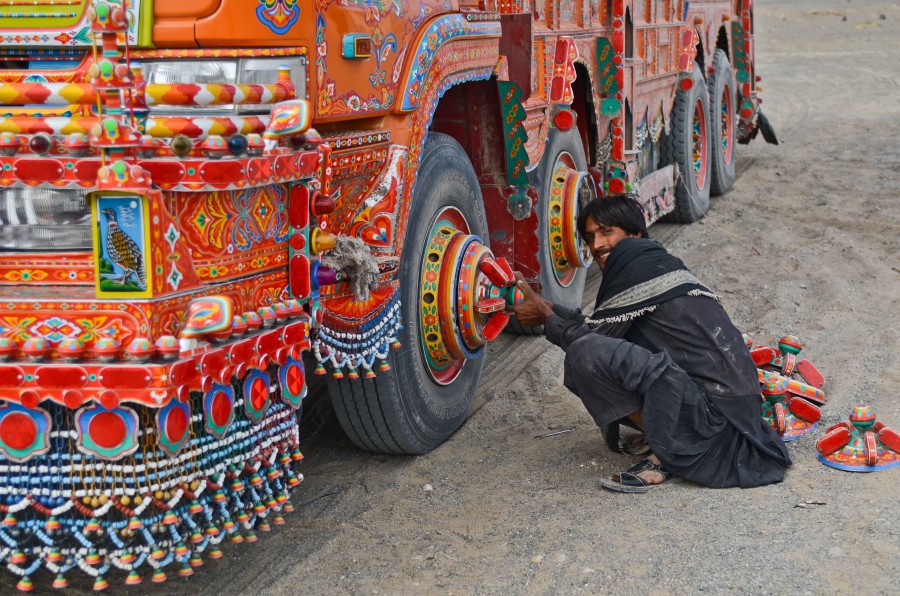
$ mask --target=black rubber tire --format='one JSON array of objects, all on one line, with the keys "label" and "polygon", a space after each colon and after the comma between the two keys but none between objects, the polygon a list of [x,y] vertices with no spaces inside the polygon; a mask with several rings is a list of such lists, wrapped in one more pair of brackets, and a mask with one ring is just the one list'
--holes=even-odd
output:
[{"label": "black rubber tire", "polygon": [[[709,157],[707,161],[706,181],[702,188],[698,188],[697,181],[693,167],[693,144],[692,140],[694,107],[699,97],[708,125],[709,115],[709,103],[706,85],[699,65],[695,65],[692,75],[693,85],[687,92],[678,89],[670,120],[670,130],[662,142],[661,165],[677,164],[681,174],[676,186],[674,210],[666,217],[666,221],[677,223],[691,223],[701,219],[709,208],[710,189],[708,168]],[[709,145],[709,130],[707,126],[707,145]]]},{"label": "black rubber tire", "polygon": [[[736,103],[737,99],[734,75],[726,53],[720,49],[716,49],[713,61],[714,72],[710,76],[708,82],[708,92],[710,108],[709,116],[710,132],[710,192],[712,196],[719,196],[725,194],[731,187],[735,181],[736,117]],[[722,134],[722,124],[721,119],[722,99],[726,85],[730,96],[732,130],[730,142],[732,148],[730,160],[726,162],[726,157],[720,141]]]},{"label": "black rubber tire", "polygon": [[456,378],[448,386],[433,382],[428,372],[420,338],[419,319],[421,266],[424,258],[426,237],[438,212],[445,207],[454,207],[464,215],[472,233],[488,244],[488,228],[478,180],[470,161],[460,145],[451,136],[429,131],[424,147],[409,215],[409,225],[400,264],[400,291],[402,328],[398,336],[403,348],[391,351],[388,359],[390,371],[379,371],[374,379],[329,379],[329,390],[336,415],[347,435],[356,446],[374,452],[398,454],[424,454],[439,446],[465,422],[472,404],[484,363],[484,352],[466,362]]},{"label": "black rubber tire", "polygon": [[[539,279],[542,289],[541,295],[554,303],[570,308],[580,308],[582,300],[587,269],[579,269],[573,281],[567,286],[560,285],[553,272],[553,265],[547,244],[548,230],[548,205],[552,171],[558,157],[565,152],[570,154],[579,170],[587,171],[587,164],[582,143],[577,129],[573,128],[563,133],[556,128],[550,130],[546,148],[539,165],[529,175],[530,183],[538,190],[539,198],[535,206],[538,216],[539,253],[538,257],[541,269]],[[513,316],[506,328],[509,332],[520,335],[539,335],[543,333],[543,326],[533,327],[522,326]]]}]

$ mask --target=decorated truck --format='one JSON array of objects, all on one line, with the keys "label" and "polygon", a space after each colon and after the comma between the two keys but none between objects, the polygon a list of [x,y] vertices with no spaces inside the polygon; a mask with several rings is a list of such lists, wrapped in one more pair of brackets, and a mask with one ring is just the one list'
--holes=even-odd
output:
[{"label": "decorated truck", "polygon": [[769,132],[761,115],[754,71],[751,1],[595,0],[4,0],[0,5],[0,556],[26,591],[43,568],[64,588],[69,571],[81,570],[102,590],[115,569],[127,573],[127,584],[165,580],[167,568],[186,576],[207,557],[219,558],[221,541],[252,541],[290,509],[289,491],[297,483],[299,412],[310,374],[322,374],[339,421],[354,444],[375,452],[421,454],[441,444],[465,421],[482,371],[486,344],[504,331],[536,333],[511,322],[503,308],[516,299],[512,272],[517,269],[556,303],[579,305],[589,256],[573,229],[581,207],[596,196],[631,192],[643,202],[648,218],[690,222],[704,216],[711,195],[726,193],[734,180],[735,144]]}]

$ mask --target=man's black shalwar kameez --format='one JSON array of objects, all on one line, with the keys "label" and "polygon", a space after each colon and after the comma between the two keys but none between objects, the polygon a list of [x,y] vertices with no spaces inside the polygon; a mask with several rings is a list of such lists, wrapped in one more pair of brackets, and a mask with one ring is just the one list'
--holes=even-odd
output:
[{"label": "man's black shalwar kameez", "polygon": [[701,284],[676,257],[669,255],[658,243],[645,239],[627,238],[619,242],[608,257],[593,316],[556,306],[545,324],[546,337],[566,351],[565,386],[579,396],[598,425],[603,426],[642,409],[644,430],[649,445],[664,467],[677,476],[711,487],[750,487],[780,482],[791,462],[784,445],[772,428],[762,420],[760,390],[756,368],[740,334],[710,290]]}]

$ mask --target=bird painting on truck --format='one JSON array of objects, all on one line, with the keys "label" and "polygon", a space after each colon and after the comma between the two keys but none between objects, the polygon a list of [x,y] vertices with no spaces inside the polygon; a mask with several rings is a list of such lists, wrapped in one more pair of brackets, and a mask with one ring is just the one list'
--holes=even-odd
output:
[{"label": "bird painting on truck", "polygon": [[101,212],[107,219],[106,235],[104,240],[108,256],[110,261],[121,268],[123,272],[120,278],[109,280],[121,285],[128,283],[131,278],[135,279],[140,290],[146,290],[146,275],[143,255],[138,243],[124,231],[118,224],[116,211],[111,208],[105,208]]}]

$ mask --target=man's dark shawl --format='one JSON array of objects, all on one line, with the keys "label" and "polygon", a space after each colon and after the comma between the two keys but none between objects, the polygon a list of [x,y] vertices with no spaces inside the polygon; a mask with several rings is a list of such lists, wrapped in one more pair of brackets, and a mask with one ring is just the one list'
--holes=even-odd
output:
[{"label": "man's dark shawl", "polygon": [[[781,440],[760,415],[760,396],[756,369],[739,333],[718,301],[708,300],[717,297],[689,271],[680,259],[669,254],[661,245],[648,239],[626,238],[617,244],[608,257],[593,314],[584,321],[594,327],[630,323],[630,330],[624,337],[659,355],[657,371],[649,376],[658,379],[642,391],[644,431],[651,448],[669,470],[684,478],[712,487],[737,486],[756,486],[780,481],[790,460]],[[716,328],[715,344],[705,351],[685,342],[685,334]],[[709,361],[711,354],[729,364],[716,383],[700,379],[719,367]],[[658,319],[668,328],[682,331],[667,339],[649,319]],[[688,374],[666,374],[671,366]],[[627,347],[616,353],[618,358],[627,359]]]},{"label": "man's dark shawl", "polygon": [[716,299],[715,294],[692,274],[680,259],[670,254],[657,242],[643,238],[625,238],[618,243],[609,254],[598,293],[593,314],[585,321],[589,324],[613,323],[629,320],[654,310],[657,305],[683,295],[703,295]]}]

